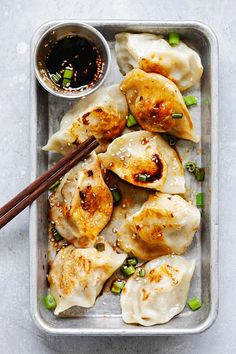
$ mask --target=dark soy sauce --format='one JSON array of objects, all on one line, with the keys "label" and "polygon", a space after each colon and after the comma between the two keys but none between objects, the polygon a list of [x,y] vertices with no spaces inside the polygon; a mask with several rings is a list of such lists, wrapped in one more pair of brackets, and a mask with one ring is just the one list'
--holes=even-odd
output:
[{"label": "dark soy sauce", "polygon": [[103,75],[104,65],[101,55],[97,47],[89,41],[79,36],[69,36],[57,41],[52,47],[46,59],[46,66],[47,72],[50,78],[57,86],[62,88],[65,90],[75,90],[82,91],[94,85],[96,81]]}]

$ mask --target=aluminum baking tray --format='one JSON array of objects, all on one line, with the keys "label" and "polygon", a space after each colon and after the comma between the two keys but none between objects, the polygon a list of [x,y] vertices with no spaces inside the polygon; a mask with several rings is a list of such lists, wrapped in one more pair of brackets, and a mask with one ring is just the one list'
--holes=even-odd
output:
[{"label": "aluminum baking tray", "polygon": [[[201,229],[197,234],[186,256],[196,259],[197,265],[191,285],[190,294],[201,297],[203,305],[199,311],[193,312],[186,307],[184,311],[166,324],[147,327],[126,324],[122,321],[119,305],[119,297],[105,293],[98,298],[94,308],[81,311],[71,311],[67,317],[57,317],[43,307],[42,299],[47,292],[46,276],[47,270],[47,227],[48,205],[46,192],[30,207],[30,241],[31,307],[32,315],[39,328],[51,334],[82,335],[167,335],[199,333],[210,327],[216,318],[218,307],[218,165],[218,50],[216,37],[207,26],[198,22],[168,22],[146,21],[110,21],[83,21],[94,26],[102,33],[109,43],[111,49],[113,62],[110,73],[105,84],[118,82],[121,77],[114,56],[114,34],[124,31],[135,32],[148,32],[166,35],[169,31],[176,31],[180,33],[182,38],[200,54],[204,68],[201,84],[190,91],[198,97],[199,102],[198,106],[193,108],[192,112],[198,130],[201,134],[201,142],[198,148],[198,162],[206,167],[206,178],[201,186],[192,183],[189,189],[189,199],[201,188],[205,195],[205,206],[202,215]],[[71,103],[65,99],[55,97],[49,94],[40,86],[35,77],[33,69],[33,49],[38,38],[50,27],[61,22],[80,22],[82,21],[51,21],[40,27],[33,36],[31,50],[31,113],[30,118],[31,132],[30,136],[31,154],[31,179],[33,180],[47,169],[52,160],[52,155],[44,152],[40,149],[47,141],[49,136],[58,128],[60,119]],[[185,143],[189,145],[189,158],[193,149],[191,143]],[[196,147],[194,156],[196,159]],[[181,142],[179,148],[181,150]]]}]

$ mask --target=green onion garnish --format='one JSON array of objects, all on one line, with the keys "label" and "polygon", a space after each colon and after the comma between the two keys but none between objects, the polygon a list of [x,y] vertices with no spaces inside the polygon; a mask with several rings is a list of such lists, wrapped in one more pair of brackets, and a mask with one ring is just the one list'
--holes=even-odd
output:
[{"label": "green onion garnish", "polygon": [[145,269],[143,267],[139,272],[139,277],[144,277],[146,273]]},{"label": "green onion garnish", "polygon": [[196,204],[199,208],[200,207],[204,205],[204,197],[203,193],[200,193],[196,194]]},{"label": "green onion garnish", "polygon": [[197,309],[201,308],[201,302],[199,298],[195,297],[192,298],[188,300],[190,301],[187,302],[189,307],[194,311],[199,310]]},{"label": "green onion garnish", "polygon": [[180,36],[179,34],[175,32],[171,32],[170,34],[169,32],[169,36],[168,41],[170,45],[178,45],[180,42]]},{"label": "green onion garnish", "polygon": [[195,179],[199,182],[200,182],[204,181],[205,175],[205,169],[203,168],[197,167],[195,163],[190,161],[191,162],[187,162],[185,165],[186,170],[191,173],[194,173]]},{"label": "green onion garnish", "polygon": [[125,285],[125,281],[114,281],[112,285],[112,287],[111,291],[116,294],[120,294]]},{"label": "green onion garnish", "polygon": [[96,248],[99,252],[103,252],[105,248],[105,244],[101,242],[102,243],[98,243],[96,244]]},{"label": "green onion garnish", "polygon": [[70,84],[71,80],[66,78],[64,78],[62,82],[62,87],[68,87]]},{"label": "green onion garnish", "polygon": [[183,113],[173,113],[172,116],[173,119],[181,119],[183,117]]},{"label": "green onion garnish", "polygon": [[147,180],[147,176],[144,174],[138,174],[137,179],[139,180],[137,181],[146,182]]},{"label": "green onion garnish", "polygon": [[52,233],[55,240],[56,241],[58,242],[62,240],[63,238],[59,233],[53,225],[52,229]]},{"label": "green onion garnish", "polygon": [[127,127],[129,128],[133,126],[138,124],[136,120],[133,115],[130,114],[128,117],[126,124]]},{"label": "green onion garnish", "polygon": [[168,140],[169,145],[171,146],[175,146],[177,142],[177,141],[176,137],[169,135]]},{"label": "green onion garnish", "polygon": [[205,169],[203,168],[199,168],[197,167],[194,172],[195,177],[198,182],[200,182],[204,181],[205,175]]},{"label": "green onion garnish", "polygon": [[60,180],[58,180],[48,188],[50,189],[48,190],[51,190],[58,186],[60,184]]},{"label": "green onion garnish", "polygon": [[48,294],[48,295],[44,297],[44,303],[47,309],[51,310],[56,308],[57,304],[55,299],[53,295],[52,294]]},{"label": "green onion garnish", "polygon": [[114,189],[112,190],[111,190],[113,198],[113,202],[116,203],[118,203],[120,201],[121,197],[120,193],[119,193],[118,189]]},{"label": "green onion garnish", "polygon": [[66,68],[65,69],[63,75],[62,87],[68,87],[70,85],[73,74],[73,69],[68,67]]},{"label": "green onion garnish", "polygon": [[167,141],[170,146],[175,146],[178,140],[176,137],[171,135],[167,133],[163,134],[164,137]]},{"label": "green onion garnish", "polygon": [[65,68],[63,75],[64,80],[65,79],[67,79],[71,80],[71,79],[73,75],[73,69],[69,68]]},{"label": "green onion garnish", "polygon": [[136,258],[134,256],[133,258],[129,258],[127,261],[127,262],[130,267],[132,264],[132,266],[136,266],[137,264],[138,263]]},{"label": "green onion garnish", "polygon": [[58,83],[61,78],[61,74],[56,72],[56,74],[52,74],[51,76],[52,80],[56,83]]},{"label": "green onion garnish", "polygon": [[187,162],[185,165],[186,170],[191,173],[193,173],[194,172],[196,168],[196,164],[195,163],[190,161],[191,162]]},{"label": "green onion garnish", "polygon": [[128,265],[123,265],[121,268],[122,273],[126,276],[129,276],[133,274],[134,272],[135,274],[135,269],[133,265],[127,266]]},{"label": "green onion garnish", "polygon": [[197,99],[196,97],[192,95],[188,95],[188,96],[183,97],[184,99],[184,103],[185,101],[186,106],[197,105]]}]

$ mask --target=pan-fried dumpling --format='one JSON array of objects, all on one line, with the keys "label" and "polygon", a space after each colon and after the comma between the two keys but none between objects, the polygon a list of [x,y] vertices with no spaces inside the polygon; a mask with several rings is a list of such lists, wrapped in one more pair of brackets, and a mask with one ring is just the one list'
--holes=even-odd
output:
[{"label": "pan-fried dumpling", "polygon": [[55,311],[56,315],[73,306],[78,306],[86,308],[92,307],[94,305],[96,298],[100,293],[105,282],[122,264],[126,258],[126,254],[117,254],[108,243],[104,243],[104,250],[99,252],[96,248],[78,249],[71,245],[60,250],[55,259],[51,267],[48,278],[50,285],[50,292],[55,297],[57,304]]},{"label": "pan-fried dumpling", "polygon": [[184,309],[188,294],[190,283],[195,267],[195,261],[187,261],[184,257],[173,255],[169,255],[158,258],[147,263],[144,267],[146,274],[144,278],[139,278],[137,272],[129,278],[121,294],[121,301],[122,315],[124,322],[140,324],[144,326],[152,326],[152,325],[165,323],[178,314]]},{"label": "pan-fried dumpling", "polygon": [[121,93],[118,85],[113,85],[105,88],[102,88],[83,99],[79,100],[65,115],[62,120],[60,126],[60,130],[53,135],[49,140],[46,146],[43,147],[43,150],[50,151],[55,151],[62,154],[66,154],[88,138],[89,136],[94,135],[100,143],[101,150],[105,152],[108,143],[121,134],[125,127],[128,110],[127,104],[125,98]]},{"label": "pan-fried dumpling", "polygon": [[113,199],[110,191],[103,179],[100,167],[98,162],[96,153],[94,152],[85,160],[77,165],[64,176],[58,188],[50,197],[50,218],[54,223],[57,230],[63,237],[74,244],[78,247],[86,247],[93,246],[99,233],[106,225],[111,218],[113,207]]},{"label": "pan-fried dumpling", "polygon": [[120,198],[119,202],[114,204],[114,207],[111,220],[102,231],[99,236],[103,236],[105,240],[114,244],[117,240],[117,232],[122,226],[126,222],[127,218],[131,216],[141,208],[143,204],[148,198],[150,195],[156,192],[152,190],[147,188],[140,188],[136,186],[132,185],[125,181],[120,178],[112,172],[107,170],[106,173],[105,180],[111,191],[112,190],[118,190]]},{"label": "pan-fried dumpling", "polygon": [[158,36],[154,34],[145,33],[141,34],[120,33],[115,36],[116,40],[115,49],[116,51],[117,61],[121,71],[124,74],[133,69],[138,67],[147,72],[151,72],[158,73],[169,78],[171,80],[176,83],[180,90],[183,91],[196,84],[200,79],[202,75],[203,69],[199,55],[196,52],[181,41],[178,45],[171,46],[162,36]]},{"label": "pan-fried dumpling", "polygon": [[125,252],[132,252],[135,256],[145,260],[150,260],[163,255],[172,253],[181,254],[185,252],[191,243],[200,223],[200,213],[198,209],[190,203],[186,201],[180,196],[161,193],[156,193],[155,195],[151,195],[139,211],[128,218],[124,224],[118,231],[117,236],[119,245]]},{"label": "pan-fried dumpling", "polygon": [[184,184],[185,184],[183,168],[177,154],[160,135],[144,131],[138,131],[136,132],[128,133],[116,139],[109,146],[107,152],[99,155],[99,159],[106,168],[111,170],[121,178],[134,185],[153,189],[164,192],[173,194],[178,193],[184,193],[185,189]]},{"label": "pan-fried dumpling", "polygon": [[168,132],[173,135],[183,139],[187,139],[197,143],[200,139],[196,134],[190,114],[184,102],[181,94],[177,87],[173,82],[161,75],[153,73],[147,73],[139,69],[132,69],[125,77],[120,86],[121,90],[126,96],[130,110],[142,128],[148,131],[155,132]]}]

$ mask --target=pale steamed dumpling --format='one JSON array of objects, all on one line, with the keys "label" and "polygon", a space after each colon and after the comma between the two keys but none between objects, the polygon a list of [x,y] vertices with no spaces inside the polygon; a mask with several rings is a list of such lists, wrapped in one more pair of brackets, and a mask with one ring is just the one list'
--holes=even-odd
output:
[{"label": "pale steamed dumpling", "polygon": [[122,94],[119,89],[119,85],[116,84],[108,87],[102,88],[83,99],[81,99],[66,113],[61,122],[60,126],[60,130],[51,136],[46,146],[43,147],[43,150],[50,151],[55,151],[62,154],[66,154],[88,138],[89,136],[94,135],[99,142],[101,151],[105,151],[108,143],[121,134],[125,127],[128,109],[125,97]]},{"label": "pale steamed dumpling", "polygon": [[116,253],[109,244],[104,243],[104,250],[99,252],[96,248],[78,249],[71,245],[60,250],[52,264],[49,274],[50,292],[55,297],[57,304],[55,311],[56,315],[73,306],[78,306],[88,308],[93,306],[97,297],[101,291],[106,280],[121,266],[127,255]]},{"label": "pale steamed dumpling", "polygon": [[106,153],[99,154],[99,158],[103,165],[117,174],[121,178],[134,185],[142,187],[151,188],[159,191],[173,194],[185,192],[185,187],[184,172],[178,156],[175,150],[171,148],[167,142],[159,135],[144,131],[138,131],[136,132],[128,133],[116,139],[110,144]]},{"label": "pale steamed dumpling", "polygon": [[99,233],[106,225],[111,218],[113,207],[113,199],[110,191],[103,179],[96,153],[94,151],[87,159],[81,162],[69,171],[63,178],[58,188],[50,197],[50,218],[54,223],[56,228],[61,235],[66,239],[79,247],[86,247],[93,246]]},{"label": "pale steamed dumpling", "polygon": [[[190,140],[194,142],[199,142],[199,137],[196,133],[191,116],[185,104],[182,96],[179,90],[175,84],[164,76],[154,73],[146,73],[145,71],[138,69],[132,69],[125,77],[121,83],[120,88],[125,95],[131,112],[135,117],[142,128],[148,131],[155,132],[167,132],[179,138]],[[174,114],[180,114],[180,118],[176,119]]]},{"label": "pale steamed dumpling", "polygon": [[117,231],[118,245],[126,252],[132,252],[135,256],[145,260],[149,260],[167,254],[173,253],[180,254],[184,253],[192,242],[194,235],[198,228],[200,223],[200,213],[198,209],[178,195],[173,195],[161,193],[156,193],[155,195],[151,195],[143,205],[141,209],[128,218],[121,228]]},{"label": "pale steamed dumpling", "polygon": [[203,69],[199,55],[196,52],[181,41],[178,45],[171,46],[162,36],[148,33],[137,34],[125,33],[120,33],[115,36],[116,40],[115,49],[116,51],[117,61],[121,71],[124,74],[133,69],[138,67],[147,72],[151,72],[158,73],[169,78],[171,80],[178,86],[181,91],[185,90],[196,84],[200,79],[202,75]]},{"label": "pale steamed dumpling", "polygon": [[181,312],[185,306],[188,294],[190,283],[195,266],[195,261],[188,261],[183,257],[174,255],[170,255],[155,259],[147,263],[144,267],[146,274],[143,278],[138,277],[137,270],[134,275],[129,278],[121,294],[121,301],[122,315],[124,322],[140,324],[144,326],[151,326],[157,324],[167,323],[173,317]]}]

